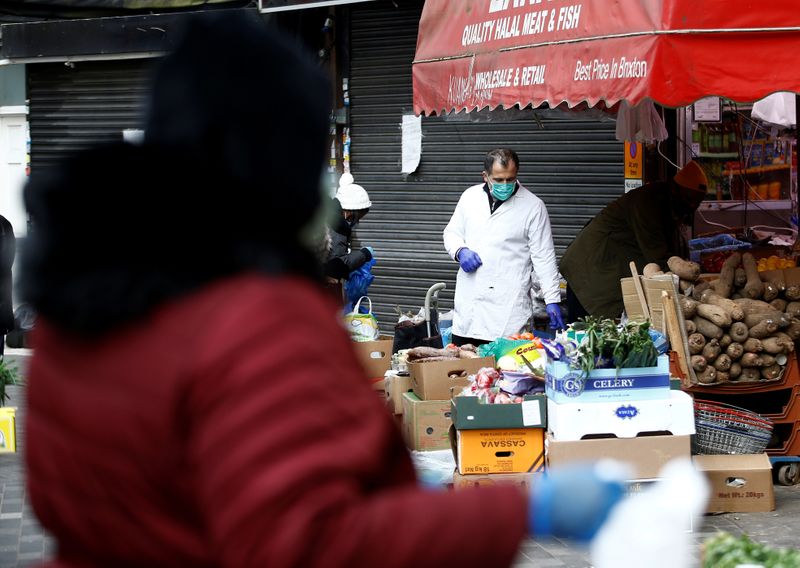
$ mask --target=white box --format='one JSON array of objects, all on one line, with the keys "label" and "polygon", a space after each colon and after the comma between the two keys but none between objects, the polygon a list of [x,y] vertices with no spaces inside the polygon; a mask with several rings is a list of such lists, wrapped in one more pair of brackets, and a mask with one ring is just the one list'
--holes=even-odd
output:
[{"label": "white box", "polygon": [[611,434],[620,438],[631,438],[644,433],[669,433],[676,436],[691,435],[695,433],[693,398],[685,392],[673,390],[668,400],[643,400],[608,402],[566,403],[558,404],[548,399],[548,429],[554,440],[575,441],[590,435]]}]

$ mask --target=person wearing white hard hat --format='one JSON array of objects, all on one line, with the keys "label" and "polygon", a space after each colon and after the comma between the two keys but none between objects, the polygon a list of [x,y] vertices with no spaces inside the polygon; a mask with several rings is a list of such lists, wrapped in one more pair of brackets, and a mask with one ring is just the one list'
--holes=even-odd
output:
[{"label": "person wearing white hard hat", "polygon": [[372,249],[367,247],[352,250],[351,243],[354,229],[362,218],[367,214],[372,204],[368,194],[364,188],[354,182],[353,176],[349,173],[343,173],[340,179],[338,189],[333,201],[334,210],[333,221],[329,231],[330,242],[330,249],[325,267],[325,273],[330,284],[347,279],[350,274],[372,259],[373,255]]}]

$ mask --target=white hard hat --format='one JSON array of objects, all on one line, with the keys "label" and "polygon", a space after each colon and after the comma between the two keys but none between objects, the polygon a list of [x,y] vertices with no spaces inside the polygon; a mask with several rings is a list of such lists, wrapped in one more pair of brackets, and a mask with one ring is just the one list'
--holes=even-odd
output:
[{"label": "white hard hat", "polygon": [[370,208],[372,204],[365,189],[359,185],[355,184],[353,176],[349,173],[343,173],[339,181],[339,186],[336,197],[340,203],[343,210],[358,210]]}]

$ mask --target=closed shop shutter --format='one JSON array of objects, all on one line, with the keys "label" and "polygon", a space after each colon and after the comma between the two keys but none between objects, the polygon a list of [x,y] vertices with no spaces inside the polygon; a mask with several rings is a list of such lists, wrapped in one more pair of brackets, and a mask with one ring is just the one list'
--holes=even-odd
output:
[{"label": "closed shop shutter", "polygon": [[370,295],[382,328],[390,332],[397,318],[394,307],[419,310],[429,287],[437,281],[447,282],[447,290],[440,295],[440,310],[451,308],[458,265],[445,253],[441,235],[463,190],[480,181],[484,154],[493,147],[512,147],[521,156],[520,181],[546,203],[552,224],[557,255],[561,256],[578,231],[603,207],[623,192],[623,144],[615,140],[615,122],[601,120],[592,114],[549,111],[504,111],[482,114],[479,120],[464,116],[422,118],[422,157],[418,170],[404,179],[401,170],[401,116],[412,111],[411,63],[414,57],[422,0],[397,0],[352,6],[350,47],[351,161],[355,181],[367,189],[374,206],[355,232],[360,243],[374,245],[377,260]]},{"label": "closed shop shutter", "polygon": [[151,59],[96,61],[76,62],[68,66],[63,63],[51,63],[31,64],[27,66],[30,134],[31,138],[31,167],[33,171],[51,166],[61,159],[95,144],[122,140],[122,129],[140,128],[145,95],[147,91]]}]

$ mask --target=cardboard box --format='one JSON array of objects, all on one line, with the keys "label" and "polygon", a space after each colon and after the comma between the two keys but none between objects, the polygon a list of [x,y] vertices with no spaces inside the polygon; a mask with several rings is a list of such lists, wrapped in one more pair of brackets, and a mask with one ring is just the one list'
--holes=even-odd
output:
[{"label": "cardboard box", "polygon": [[452,418],[456,429],[460,430],[483,429],[536,428],[545,428],[547,424],[547,412],[546,397],[542,395],[526,395],[520,404],[481,404],[476,396],[457,396],[452,399]]},{"label": "cardboard box", "polygon": [[764,453],[744,455],[700,455],[692,457],[696,468],[705,474],[711,486],[711,493],[707,509],[708,513],[725,512],[767,512],[775,510],[775,502],[771,466],[768,456]]},{"label": "cardboard box", "polygon": [[0,407],[0,453],[11,453],[17,451],[16,444],[16,420],[15,415],[16,411],[16,407]]},{"label": "cardboard box", "polygon": [[388,373],[384,381],[386,397],[386,404],[394,414],[401,415],[403,412],[403,393],[412,391],[411,384],[411,378],[407,375],[400,375],[396,373]]},{"label": "cardboard box", "polygon": [[393,344],[393,340],[391,336],[382,335],[378,340],[363,342],[353,342],[354,349],[368,377],[371,381],[376,389],[380,390],[384,389],[383,379],[386,372],[391,369],[391,361]]},{"label": "cardboard box", "polygon": [[540,428],[522,428],[518,429],[460,430],[455,430],[455,455],[458,472],[463,475],[472,474],[507,473],[533,473],[543,471],[545,462],[544,447],[544,430]]},{"label": "cardboard box", "polygon": [[403,405],[402,430],[406,444],[410,449],[422,451],[445,450],[451,447],[448,432],[451,425],[450,400],[436,401],[422,401],[412,392],[406,392],[402,394]]},{"label": "cardboard box", "polygon": [[492,474],[484,474],[462,475],[456,470],[453,475],[453,485],[455,490],[473,487],[481,487],[503,485],[515,485],[524,489],[529,490],[535,478],[540,472],[528,473]]},{"label": "cardboard box", "polygon": [[548,399],[558,403],[587,402],[598,402],[632,400],[666,399],[670,398],[670,381],[669,358],[666,354],[658,357],[656,366],[650,367],[615,369],[598,369],[591,371],[586,377],[581,370],[573,369],[565,362],[557,361],[549,362],[546,368],[546,391]]},{"label": "cardboard box", "polygon": [[477,372],[482,367],[494,367],[494,357],[484,357],[483,358],[461,359],[449,361],[435,361],[424,363],[418,362],[408,363],[412,384],[412,389],[421,400],[444,400],[450,398],[450,388],[456,386],[462,387],[469,385],[468,376]]},{"label": "cardboard box", "polygon": [[690,459],[690,435],[678,436],[646,436],[631,438],[606,438],[570,441],[557,441],[548,433],[545,442],[548,469],[575,462],[589,462],[609,458],[626,463],[634,469],[636,479],[642,480],[656,478],[664,465],[673,459],[680,458]]},{"label": "cardboard box", "polygon": [[548,430],[555,440],[572,441],[599,435],[611,435],[621,438],[631,438],[647,433],[667,433],[679,436],[695,434],[695,427],[693,398],[683,391],[669,390],[670,398],[666,400],[647,400],[558,404],[548,399],[547,416]]}]

